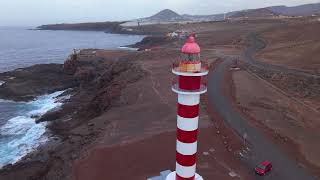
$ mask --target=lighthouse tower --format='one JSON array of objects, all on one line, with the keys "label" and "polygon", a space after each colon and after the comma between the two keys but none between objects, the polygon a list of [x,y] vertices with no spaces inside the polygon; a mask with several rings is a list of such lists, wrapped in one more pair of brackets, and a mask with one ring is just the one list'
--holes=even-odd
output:
[{"label": "lighthouse tower", "polygon": [[208,66],[200,61],[200,46],[195,42],[195,38],[192,34],[187,40],[185,44],[181,49],[183,57],[181,61],[177,63],[173,66],[172,72],[178,76],[178,82],[174,83],[172,87],[173,91],[178,94],[177,117],[177,129],[176,152],[176,171],[171,173],[167,176],[166,180],[204,180],[201,176],[196,173],[197,140],[198,130],[199,113],[200,95],[206,93],[207,89],[206,85],[202,83],[202,76],[206,76],[208,73]]}]

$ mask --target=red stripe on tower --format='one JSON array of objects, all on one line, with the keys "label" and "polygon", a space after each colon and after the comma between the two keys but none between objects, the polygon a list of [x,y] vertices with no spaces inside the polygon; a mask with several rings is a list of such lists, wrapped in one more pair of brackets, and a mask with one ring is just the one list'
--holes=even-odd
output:
[{"label": "red stripe on tower", "polygon": [[196,90],[200,89],[201,81],[201,76],[197,77],[196,75],[196,77],[188,76],[179,76],[179,87],[180,89],[189,90]]},{"label": "red stripe on tower", "polygon": [[197,138],[198,130],[190,131],[185,131],[178,128],[177,129],[177,140],[181,141],[179,142],[188,143],[193,143],[197,141]]},{"label": "red stripe on tower", "polygon": [[178,163],[183,166],[193,166],[196,162],[196,154],[190,155],[183,155],[178,152],[176,152],[176,159],[177,163]]},{"label": "red stripe on tower", "polygon": [[178,115],[184,118],[193,118],[198,117],[199,113],[199,104],[191,106],[185,105],[178,103]]}]

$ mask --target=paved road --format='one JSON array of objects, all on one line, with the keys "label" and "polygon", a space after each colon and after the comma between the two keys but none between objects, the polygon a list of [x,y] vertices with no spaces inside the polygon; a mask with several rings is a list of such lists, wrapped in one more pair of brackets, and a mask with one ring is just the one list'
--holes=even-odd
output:
[{"label": "paved road", "polygon": [[232,128],[236,130],[239,135],[247,134],[247,139],[250,143],[250,153],[246,154],[242,159],[253,169],[256,164],[264,160],[269,160],[273,162],[274,168],[272,172],[268,175],[264,177],[257,177],[257,179],[274,180],[311,180],[316,179],[303,168],[298,165],[298,163],[292,160],[265,136],[257,129],[249,124],[249,121],[241,117],[239,113],[233,109],[231,105],[228,101],[222,94],[221,90],[221,86],[223,79],[223,72],[229,67],[232,62],[232,58],[225,58],[225,61],[216,67],[214,71],[209,74],[208,92],[209,94],[209,102],[218,112]]},{"label": "paved road", "polygon": [[266,43],[260,39],[258,38],[256,33],[250,33],[247,38],[249,40],[250,44],[250,45],[245,51],[243,55],[243,60],[250,64],[258,67],[264,69],[272,71],[283,72],[290,74],[294,74],[302,76],[316,78],[320,78],[320,76],[302,71],[293,69],[289,69],[285,67],[281,66],[274,65],[265,63],[257,60],[253,58],[253,55],[266,47]]}]

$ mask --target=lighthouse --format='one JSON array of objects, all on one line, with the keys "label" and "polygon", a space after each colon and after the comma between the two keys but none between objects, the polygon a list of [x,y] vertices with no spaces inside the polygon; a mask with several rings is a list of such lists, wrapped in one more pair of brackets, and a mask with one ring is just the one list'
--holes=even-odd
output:
[{"label": "lighthouse", "polygon": [[208,66],[200,60],[200,48],[195,40],[195,36],[190,35],[185,44],[181,49],[182,57],[178,63],[175,63],[172,69],[172,73],[178,76],[178,81],[173,83],[172,88],[173,92],[178,93],[177,114],[177,127],[176,150],[176,170],[167,176],[165,180],[204,180],[200,175],[196,173],[197,145],[199,114],[200,95],[207,92],[207,86],[202,81],[202,77],[208,75]]}]

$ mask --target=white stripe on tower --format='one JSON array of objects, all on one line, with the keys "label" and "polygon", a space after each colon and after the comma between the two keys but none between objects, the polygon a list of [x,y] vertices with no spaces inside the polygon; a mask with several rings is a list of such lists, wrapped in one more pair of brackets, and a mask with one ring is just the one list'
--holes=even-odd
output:
[{"label": "white stripe on tower", "polygon": [[187,178],[194,177],[196,172],[196,164],[195,164],[192,166],[186,167],[182,166],[178,163],[176,163],[176,171],[179,176],[183,178]]},{"label": "white stripe on tower", "polygon": [[178,103],[184,105],[191,106],[198,105],[200,102],[200,97],[199,93],[198,95],[190,95],[182,94],[178,94]]},{"label": "white stripe on tower", "polygon": [[177,127],[182,130],[185,131],[194,131],[198,129],[198,125],[199,117],[191,118],[186,118],[180,117],[178,114],[177,119]]},{"label": "white stripe on tower", "polygon": [[182,154],[183,155],[193,155],[197,153],[197,141],[193,143],[186,143],[180,142],[178,139],[177,141],[176,148],[178,153]]}]

